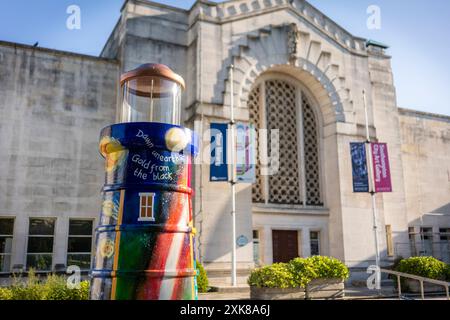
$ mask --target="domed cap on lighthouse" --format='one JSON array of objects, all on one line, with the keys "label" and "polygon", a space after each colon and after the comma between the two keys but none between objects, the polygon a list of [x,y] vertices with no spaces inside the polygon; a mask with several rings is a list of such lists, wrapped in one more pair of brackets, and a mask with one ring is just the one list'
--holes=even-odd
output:
[{"label": "domed cap on lighthouse", "polygon": [[144,64],[133,70],[124,73],[120,78],[120,82],[123,94],[122,99],[122,110],[120,120],[122,122],[155,122],[179,125],[181,120],[180,118],[181,110],[181,93],[185,86],[185,82],[183,78],[174,72],[167,66],[160,64],[149,63]]},{"label": "domed cap on lighthouse", "polygon": [[[126,82],[130,82],[131,86],[129,85],[139,96],[148,96],[152,88],[152,84],[151,79],[159,78],[175,82],[185,89],[185,82],[183,78],[179,75],[172,71],[168,66],[161,64],[147,63],[149,64],[144,64],[135,69],[122,74],[120,78],[120,83],[122,87]],[[160,91],[164,91],[163,85],[155,86],[155,83],[153,81],[153,90]],[[132,82],[131,80],[137,80]]]}]

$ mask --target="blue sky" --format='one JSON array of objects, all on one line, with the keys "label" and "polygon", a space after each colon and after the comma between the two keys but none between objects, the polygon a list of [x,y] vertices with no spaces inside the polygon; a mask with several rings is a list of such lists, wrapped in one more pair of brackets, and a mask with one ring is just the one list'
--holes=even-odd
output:
[{"label": "blue sky", "polygon": [[[389,54],[393,56],[392,63],[399,106],[423,111],[450,115],[450,66],[448,62],[450,55],[450,0],[430,0],[426,1],[410,0],[310,0],[311,3],[354,35],[376,40],[390,45]],[[0,0],[0,40],[10,41],[28,44],[33,44],[39,40],[39,46],[93,55],[98,55],[119,17],[123,0]],[[66,29],[67,7],[72,4],[77,4],[81,9],[81,30]],[[369,5],[378,5],[381,10],[381,30],[369,30],[366,25],[368,15],[366,11]],[[184,8],[189,8],[194,0],[168,0],[159,2]]]}]

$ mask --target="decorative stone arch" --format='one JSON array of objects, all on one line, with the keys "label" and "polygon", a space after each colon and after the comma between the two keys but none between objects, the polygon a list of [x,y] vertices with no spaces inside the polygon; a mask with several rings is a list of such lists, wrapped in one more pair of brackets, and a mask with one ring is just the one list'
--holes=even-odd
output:
[{"label": "decorative stone arch", "polygon": [[[274,71],[284,73],[297,79],[311,92],[318,103],[324,125],[346,121],[344,110],[344,101],[351,102],[349,90],[345,85],[345,78],[339,75],[339,65],[331,62],[325,65],[320,62],[323,56],[330,54],[322,50],[312,62],[310,57],[302,57],[292,46],[292,25],[280,25],[258,30],[257,34],[248,34],[240,40],[232,50],[232,55],[229,61],[234,68],[235,101],[238,107],[245,108],[249,94],[257,78],[268,71]],[[227,77],[224,81],[224,105],[230,105],[230,82]]]},{"label": "decorative stone arch", "polygon": [[[255,68],[259,73],[249,73],[249,76],[238,89],[238,96],[247,96],[251,90],[257,79],[261,76],[270,72],[278,72],[292,77],[298,81],[303,88],[317,104],[318,108],[318,115],[324,125],[327,125],[334,122],[345,122],[345,117],[343,105],[338,91],[331,81],[325,74],[309,61],[301,61],[304,59],[299,59],[298,66],[293,66],[289,64],[272,64],[265,66],[261,64],[257,64]],[[240,101],[240,107],[246,108],[246,99]]]}]

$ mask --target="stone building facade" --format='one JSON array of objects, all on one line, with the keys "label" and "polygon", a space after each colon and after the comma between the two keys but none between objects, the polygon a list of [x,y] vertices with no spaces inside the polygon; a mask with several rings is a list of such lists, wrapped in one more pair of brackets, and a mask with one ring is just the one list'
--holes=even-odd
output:
[{"label": "stone building facade", "polygon": [[[388,143],[394,192],[376,195],[382,264],[390,264],[396,257],[430,253],[444,260],[449,258],[450,220],[450,117],[398,108],[390,60],[385,46],[354,36],[303,0],[234,0],[218,4],[199,0],[189,11],[141,0],[128,0],[123,4],[121,16],[99,58],[2,42],[0,46],[0,110],[0,218],[15,218],[2,258],[4,272],[29,264],[39,252],[30,252],[30,240],[39,236],[49,240],[48,220],[44,229],[34,218],[54,218],[52,247],[50,267],[68,265],[68,254],[87,254],[87,225],[77,220],[91,219],[93,227],[100,207],[100,188],[102,184],[102,161],[97,152],[97,138],[102,127],[117,120],[119,74],[149,62],[166,64],[186,79],[187,88],[183,96],[183,124],[201,133],[207,132],[210,122],[227,122],[230,114],[231,88],[229,69],[234,66],[234,97],[237,120],[255,125],[259,129],[280,129],[279,172],[271,177],[258,173],[255,184],[238,184],[237,189],[237,235],[246,240],[237,248],[238,280],[244,282],[249,271],[255,264],[269,264],[293,256],[330,255],[341,259],[354,270],[364,272],[374,261],[374,237],[370,194],[353,194],[349,143],[365,140],[365,115],[363,103],[363,90],[367,95],[371,139]],[[201,163],[194,167],[194,214],[197,231],[197,256],[205,265],[214,285],[228,283],[231,257],[231,196],[229,183],[209,182],[209,164]],[[207,158],[209,135],[205,136],[199,157]],[[77,236],[86,238],[83,246],[76,241]],[[76,247],[86,248],[77,253]]]}]

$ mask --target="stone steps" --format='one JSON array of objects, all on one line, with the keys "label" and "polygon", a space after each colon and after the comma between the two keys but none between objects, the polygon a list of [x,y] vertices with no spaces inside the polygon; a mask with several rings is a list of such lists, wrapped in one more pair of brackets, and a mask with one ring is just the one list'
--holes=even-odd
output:
[{"label": "stone steps", "polygon": [[[232,284],[231,277],[231,269],[216,269],[218,268],[211,269],[207,268],[206,270],[210,287],[228,287]],[[244,269],[238,268],[236,272],[237,278],[237,284],[240,286],[247,286],[247,280],[250,274],[251,270],[249,269]]]},{"label": "stone steps", "polygon": [[211,288],[211,292],[224,293],[249,293],[250,291],[250,287],[247,285],[243,285],[241,284],[234,287],[230,285],[224,285],[212,286]]}]

